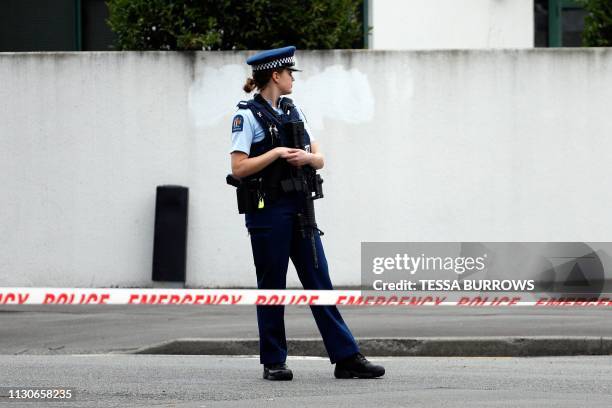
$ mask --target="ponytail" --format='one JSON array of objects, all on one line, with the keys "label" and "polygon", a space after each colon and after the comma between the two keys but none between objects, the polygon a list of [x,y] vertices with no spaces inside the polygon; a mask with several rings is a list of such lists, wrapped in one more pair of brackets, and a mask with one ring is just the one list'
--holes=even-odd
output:
[{"label": "ponytail", "polygon": [[268,70],[254,71],[252,77],[248,77],[242,89],[247,93],[251,93],[255,88],[262,90],[268,83],[271,80],[273,72],[283,72],[284,67]]},{"label": "ponytail", "polygon": [[244,92],[249,93],[250,93],[256,88],[256,84],[255,80],[251,77],[250,77],[248,78],[247,78],[246,82],[243,87]]}]

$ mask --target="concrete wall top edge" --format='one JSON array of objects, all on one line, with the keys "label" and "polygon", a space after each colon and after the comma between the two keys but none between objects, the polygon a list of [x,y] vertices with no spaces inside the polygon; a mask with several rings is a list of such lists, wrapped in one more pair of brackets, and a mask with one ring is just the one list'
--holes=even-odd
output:
[{"label": "concrete wall top edge", "polygon": [[[389,54],[397,55],[402,54],[414,55],[427,54],[504,54],[511,53],[534,54],[599,54],[612,52],[612,47],[559,47],[555,48],[496,48],[474,49],[465,48],[433,49],[395,50],[375,49],[377,50],[356,49],[312,50],[298,50],[298,59],[300,54],[320,55],[329,54],[338,54],[343,55],[364,54],[378,56]],[[216,55],[220,56],[250,54],[258,50],[238,50],[236,51],[81,51],[75,52],[71,51],[63,52],[0,52],[0,57],[9,58],[30,56],[43,57],[60,57],[65,56],[78,57],[99,56],[113,54],[124,56],[128,55],[133,56],[169,56],[180,55],[201,56]]]}]

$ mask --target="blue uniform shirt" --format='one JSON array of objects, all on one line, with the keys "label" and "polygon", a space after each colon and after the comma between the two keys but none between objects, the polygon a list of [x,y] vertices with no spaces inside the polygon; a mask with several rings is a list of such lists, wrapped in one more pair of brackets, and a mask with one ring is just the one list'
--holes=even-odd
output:
[{"label": "blue uniform shirt", "polygon": [[[250,151],[251,144],[264,140],[265,134],[264,130],[249,108],[245,109],[238,109],[232,121],[232,145],[231,152],[238,151],[246,153],[248,155]],[[311,143],[315,141],[313,134],[310,129],[303,113],[300,108],[295,107],[298,111],[299,117],[304,123],[305,130],[307,131],[310,138]],[[273,108],[277,113],[282,114],[282,110],[279,108]]]}]

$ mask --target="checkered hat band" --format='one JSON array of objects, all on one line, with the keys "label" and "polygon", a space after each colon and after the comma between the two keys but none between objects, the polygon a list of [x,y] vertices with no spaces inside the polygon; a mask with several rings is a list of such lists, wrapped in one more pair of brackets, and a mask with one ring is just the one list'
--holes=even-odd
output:
[{"label": "checkered hat band", "polygon": [[292,57],[287,57],[274,60],[261,64],[251,66],[253,71],[257,71],[277,68],[283,66],[290,66],[295,65],[295,56],[290,56]]}]

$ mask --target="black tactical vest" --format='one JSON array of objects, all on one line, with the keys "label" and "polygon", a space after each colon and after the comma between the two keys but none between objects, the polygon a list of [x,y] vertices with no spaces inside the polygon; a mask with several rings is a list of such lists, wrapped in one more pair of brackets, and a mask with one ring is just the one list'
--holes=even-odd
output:
[{"label": "black tactical vest", "polygon": [[[277,147],[290,146],[289,138],[284,129],[284,124],[295,121],[300,121],[299,112],[290,98],[280,98],[279,105],[282,115],[275,111],[272,107],[260,94],[256,94],[254,98],[248,101],[241,101],[237,106],[241,109],[250,109],[256,119],[266,134],[262,140],[251,145],[249,157],[257,157]],[[282,193],[280,182],[290,177],[290,165],[283,159],[278,159],[260,171],[246,178],[251,181],[257,180],[267,200],[276,200]],[[310,138],[306,130],[304,133],[304,145],[310,148]]]}]

